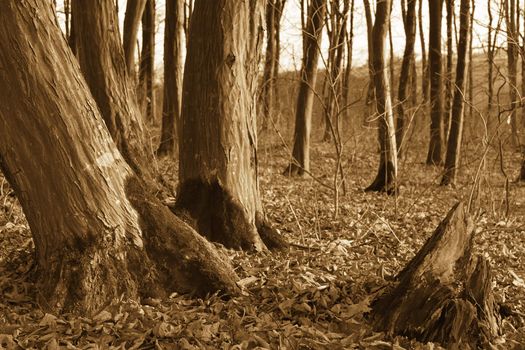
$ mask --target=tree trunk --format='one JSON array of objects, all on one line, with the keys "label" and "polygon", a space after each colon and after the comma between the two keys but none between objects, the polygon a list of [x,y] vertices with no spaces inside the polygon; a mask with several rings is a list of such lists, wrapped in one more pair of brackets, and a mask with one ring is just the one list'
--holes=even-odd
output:
[{"label": "tree trunk", "polygon": [[124,20],[123,39],[125,62],[128,74],[135,79],[135,66],[134,68],[135,60],[134,61],[135,54],[135,47],[137,40],[138,29],[147,0],[127,0]]},{"label": "tree trunk", "polygon": [[442,162],[442,146],[443,136],[442,126],[443,104],[442,98],[443,98],[441,41],[442,5],[444,0],[429,0],[430,25],[429,28],[429,62],[430,84],[430,104],[431,102],[430,113],[431,120],[430,129],[430,139],[428,153],[426,161],[427,165],[440,165]]},{"label": "tree trunk", "polygon": [[261,249],[284,245],[284,241],[267,224],[259,194],[257,171],[256,106],[257,74],[263,35],[261,19],[264,11],[264,0],[257,0],[240,3],[235,0],[196,0],[190,25],[190,34],[184,75],[181,135],[179,142],[179,187],[176,211],[183,213],[197,230],[209,239],[237,249]]},{"label": "tree trunk", "polygon": [[98,0],[91,0],[87,2],[80,0],[72,0],[72,5],[76,37],[77,57],[86,80],[112,137],[124,158],[137,174],[142,177],[149,172],[153,163],[152,154],[146,141],[145,132],[136,97],[136,92],[132,83],[126,73],[124,57],[118,29],[118,20],[114,1]]},{"label": "tree trunk", "polygon": [[405,19],[405,28],[406,42],[399,80],[397,114],[396,142],[399,153],[401,153],[405,129],[405,122],[406,118],[405,113],[405,108],[408,104],[407,91],[411,73],[410,71],[413,66],[415,39],[416,41],[416,0],[408,0]]},{"label": "tree trunk", "polygon": [[154,80],[155,41],[155,23],[156,19],[155,10],[155,0],[147,0],[147,1],[142,18],[142,48],[139,75],[139,92],[141,108],[146,119],[152,121],[155,119],[155,100],[153,88]]},{"label": "tree trunk", "polygon": [[373,55],[374,81],[377,111],[380,117],[378,121],[379,122],[378,135],[380,146],[380,156],[378,173],[373,183],[364,190],[385,192],[391,194],[395,193],[396,188],[397,166],[397,152],[394,123],[388,75],[386,68],[384,51],[385,45],[386,33],[389,26],[391,6],[391,0],[377,1],[375,20],[372,33]]},{"label": "tree trunk", "polygon": [[422,11],[422,5],[424,0],[419,0],[418,14],[419,32],[420,43],[422,55],[421,65],[422,67],[422,76],[421,74],[422,82],[422,95],[423,103],[427,103],[429,96],[429,68],[427,62],[427,57],[425,40],[424,31]]},{"label": "tree trunk", "polygon": [[265,60],[261,90],[261,103],[263,122],[262,120],[263,129],[267,129],[269,120],[275,117],[273,115],[275,104],[275,94],[277,74],[278,64],[278,35],[280,28],[280,21],[285,1],[283,0],[269,0],[266,5],[266,33],[267,31]]},{"label": "tree trunk", "polygon": [[371,9],[369,0],[363,0],[367,29],[367,40],[368,58],[369,80],[368,87],[365,104],[366,108],[365,109],[365,124],[368,124],[368,121],[371,120],[372,108],[375,96],[374,95],[375,88],[374,87],[373,53],[372,38],[373,22]]},{"label": "tree trunk", "polygon": [[452,108],[452,112],[450,128],[450,135],[448,140],[444,170],[444,174],[441,183],[443,185],[447,185],[455,183],[457,169],[459,165],[464,117],[464,103],[466,72],[469,62],[467,58],[467,50],[470,45],[471,27],[470,0],[461,0],[460,7],[460,34],[458,46],[455,87]]},{"label": "tree trunk", "polygon": [[308,19],[306,25],[306,29],[303,35],[303,42],[305,46],[303,50],[304,55],[302,60],[301,77],[297,102],[295,120],[294,143],[292,154],[293,159],[283,174],[292,176],[297,175],[302,175],[310,171],[310,139],[314,94],[317,78],[317,64],[319,58],[324,18],[326,9],[326,4],[325,0],[312,0],[308,10]]},{"label": "tree trunk", "polygon": [[213,247],[154,198],[150,197],[115,147],[75,60],[53,19],[50,5],[45,0],[0,1],[0,67],[0,80],[9,86],[0,96],[0,168],[15,191],[30,225],[36,249],[38,300],[44,309],[54,311],[72,311],[93,313],[116,298],[158,297],[166,296],[173,291],[195,291],[201,294],[216,290],[236,292],[235,274],[232,268]]},{"label": "tree trunk", "polygon": [[352,67],[353,53],[354,29],[354,18],[355,0],[351,0],[350,9],[350,15],[349,26],[348,31],[346,37],[346,45],[347,57],[345,70],[343,84],[343,92],[344,104],[343,108],[345,109],[344,113],[345,119],[350,119],[350,112],[351,96],[350,92]]},{"label": "tree trunk", "polygon": [[166,0],[166,14],[164,38],[164,76],[162,124],[160,143],[156,155],[163,156],[173,153],[175,147],[176,133],[180,128],[179,124],[182,104],[183,62],[182,54],[183,50],[184,24],[185,17],[184,6],[184,0]]},{"label": "tree trunk", "polygon": [[452,111],[452,94],[453,90],[452,79],[453,53],[453,32],[454,10],[454,0],[445,0],[446,8],[446,21],[447,41],[446,45],[447,47],[446,66],[444,90],[445,95],[444,104],[445,104],[444,109],[444,143],[447,143],[450,127],[450,122]]},{"label": "tree trunk", "polygon": [[517,53],[516,40],[518,40],[518,36],[516,31],[515,14],[515,0],[505,0],[505,16],[507,28],[507,43],[508,47],[507,54],[508,69],[509,89],[509,94],[511,110],[509,116],[511,127],[513,147],[517,148],[519,144],[519,136],[516,118],[517,94]]},{"label": "tree trunk", "polygon": [[489,124],[491,119],[491,114],[493,102],[494,88],[493,79],[494,57],[494,47],[492,44],[492,30],[493,18],[491,6],[493,0],[488,0],[487,3],[488,22],[487,33],[487,52],[488,74],[488,82],[487,111],[488,118]]},{"label": "tree trunk", "polygon": [[[326,16],[328,37],[329,39],[328,57],[325,78],[326,89],[324,94],[325,106],[324,114],[325,120],[325,128],[323,137],[323,141],[331,141],[333,132],[338,133],[340,120],[340,107],[342,84],[343,59],[345,51],[346,27],[350,5],[350,0],[343,0],[342,4],[338,2],[331,2]],[[336,139],[335,142],[341,142]]]},{"label": "tree trunk", "polygon": [[422,342],[437,342],[448,349],[465,349],[490,348],[489,343],[500,331],[501,321],[492,291],[491,273],[489,264],[482,256],[472,256],[473,224],[461,203],[452,208],[446,217],[416,255],[396,277],[395,282],[383,289],[381,293],[372,303],[372,319],[377,329],[392,334],[414,338]]}]

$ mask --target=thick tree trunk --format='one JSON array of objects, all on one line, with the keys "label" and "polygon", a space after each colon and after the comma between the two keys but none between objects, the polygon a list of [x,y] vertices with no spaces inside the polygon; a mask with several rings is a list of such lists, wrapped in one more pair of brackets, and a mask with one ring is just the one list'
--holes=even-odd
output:
[{"label": "thick tree trunk", "polygon": [[368,191],[379,191],[391,194],[395,193],[396,189],[397,165],[397,151],[395,135],[395,131],[388,75],[386,70],[384,50],[385,46],[386,32],[389,26],[391,6],[391,0],[377,1],[375,19],[372,38],[373,42],[373,57],[374,81],[377,111],[379,116],[379,121],[378,135],[380,146],[380,156],[378,173],[373,183],[364,190]]},{"label": "thick tree trunk", "polygon": [[492,7],[491,9],[492,2],[491,0],[487,0],[487,7],[488,21],[489,19],[487,30],[487,54],[488,72],[487,85],[488,85],[487,108],[488,120],[490,124],[493,102],[494,88],[493,79],[494,57],[494,47],[492,43],[492,34],[493,30],[492,26],[493,22]]},{"label": "thick tree trunk", "polygon": [[488,262],[483,257],[472,255],[473,224],[461,203],[452,208],[446,217],[416,255],[396,277],[395,282],[385,288],[375,299],[372,304],[372,318],[376,328],[391,334],[401,335],[417,339],[422,342],[437,342],[449,349],[465,349],[488,348],[489,342],[499,333],[501,321],[493,295],[490,267]]},{"label": "thick tree trunk", "polygon": [[156,19],[155,10],[155,0],[147,0],[147,1],[142,18],[142,48],[139,75],[139,93],[141,108],[143,114],[147,120],[153,121],[156,113],[154,91],[154,71],[155,49],[155,23]]},{"label": "thick tree trunk", "polygon": [[127,0],[124,20],[123,37],[123,43],[125,59],[125,62],[128,74],[135,79],[135,59],[135,47],[137,40],[138,30],[143,13],[147,0]]},{"label": "thick tree trunk", "polygon": [[464,101],[466,77],[466,72],[469,62],[467,58],[467,50],[469,47],[471,33],[470,14],[470,0],[461,0],[460,9],[460,34],[458,46],[455,87],[454,92],[450,130],[450,135],[448,140],[444,170],[444,174],[441,183],[443,185],[447,185],[455,183],[457,169],[459,165],[464,117]]},{"label": "thick tree trunk", "polygon": [[430,116],[431,120],[430,127],[430,139],[428,153],[426,163],[429,165],[440,165],[442,162],[442,153],[443,131],[442,126],[443,104],[442,60],[441,47],[441,36],[442,8],[443,0],[429,0],[430,25],[429,28],[429,61],[430,83]]},{"label": "thick tree trunk", "polygon": [[259,0],[239,3],[235,0],[196,0],[190,25],[190,35],[184,74],[181,134],[179,142],[179,187],[176,210],[185,214],[199,232],[211,240],[220,242],[229,247],[247,249],[259,249],[285,244],[267,224],[259,194],[257,171],[256,106],[257,74],[263,35],[262,22],[265,1]]},{"label": "thick tree trunk", "polygon": [[415,40],[416,40],[416,0],[408,0],[405,19],[405,28],[406,42],[405,47],[399,80],[397,113],[396,138],[396,143],[399,154],[401,153],[405,129],[405,122],[406,118],[405,113],[406,106],[408,106],[407,90],[413,65]]},{"label": "thick tree trunk", "polygon": [[146,141],[146,133],[138,105],[134,85],[126,74],[124,56],[118,29],[118,19],[114,2],[103,0],[91,0],[87,2],[80,0],[72,0],[72,5],[76,37],[77,57],[84,75],[108,129],[119,150],[133,170],[142,177],[151,172],[152,154]]},{"label": "thick tree trunk", "polygon": [[164,38],[164,79],[162,123],[161,136],[160,143],[156,153],[161,156],[173,153],[175,146],[176,134],[176,130],[180,129],[179,123],[182,103],[183,62],[182,55],[183,49],[182,44],[184,33],[184,23],[185,17],[184,4],[184,0],[166,0],[166,16]]},{"label": "thick tree trunk", "polygon": [[173,291],[196,291],[200,293],[216,290],[235,292],[235,272],[213,247],[154,198],[150,197],[116,148],[111,138],[74,58],[53,19],[50,4],[44,0],[0,1],[0,81],[10,87],[0,95],[0,168],[14,189],[30,225],[36,249],[38,300],[45,309],[92,313],[122,295],[129,298],[166,296]]},{"label": "thick tree trunk", "polygon": [[292,154],[292,161],[284,172],[284,174],[292,176],[297,175],[302,175],[310,171],[310,145],[311,123],[313,107],[314,94],[317,78],[317,65],[319,57],[326,6],[326,0],[312,0],[308,12],[308,19],[306,25],[306,29],[303,35],[303,43],[304,43],[301,73],[301,78],[297,103],[295,119],[294,144]]}]

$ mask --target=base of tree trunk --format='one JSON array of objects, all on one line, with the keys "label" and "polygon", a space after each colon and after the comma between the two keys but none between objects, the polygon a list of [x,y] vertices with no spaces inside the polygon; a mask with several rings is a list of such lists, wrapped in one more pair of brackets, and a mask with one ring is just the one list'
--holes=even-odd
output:
[{"label": "base of tree trunk", "polygon": [[373,182],[366,189],[365,187],[365,192],[384,192],[390,195],[394,195],[397,189],[396,187],[394,166],[391,162],[387,162],[381,161],[377,175]]},{"label": "base of tree trunk", "polygon": [[463,204],[459,203],[453,207],[421,249],[399,274],[394,283],[386,287],[372,302],[371,320],[377,329],[392,334],[414,338],[422,342],[437,342],[448,348],[474,349],[487,346],[491,340],[499,334],[501,319],[498,307],[493,298],[490,267],[483,257],[471,255],[473,226],[464,208]]},{"label": "base of tree trunk", "polygon": [[285,176],[292,177],[298,177],[305,176],[306,174],[303,167],[301,167],[294,163],[290,163],[285,169],[282,174]]},{"label": "base of tree trunk", "polygon": [[259,250],[265,248],[260,245],[261,240],[267,248],[283,248],[288,244],[280,237],[276,230],[271,227],[261,213],[256,213],[255,220],[250,220],[249,215],[239,202],[216,180],[212,182],[205,182],[199,179],[185,180],[180,186],[176,203],[172,210],[183,218],[202,235],[211,241],[220,243],[229,248],[248,250]]},{"label": "base of tree trunk", "polygon": [[[38,302],[45,310],[92,314],[112,301],[122,297],[134,299],[150,297],[161,298],[169,296],[172,292],[189,293],[201,296],[218,291],[231,295],[237,294],[239,289],[236,283],[238,278],[228,260],[218,252],[212,244],[207,241],[188,225],[178,218],[165,206],[144,188],[143,182],[135,176],[126,181],[126,196],[138,215],[140,231],[135,228],[124,228],[125,234],[113,227],[86,227],[94,232],[85,239],[71,242],[69,246],[53,247],[49,254],[47,261],[39,261],[36,276],[39,293],[37,297]],[[106,230],[107,234],[99,232]]]}]

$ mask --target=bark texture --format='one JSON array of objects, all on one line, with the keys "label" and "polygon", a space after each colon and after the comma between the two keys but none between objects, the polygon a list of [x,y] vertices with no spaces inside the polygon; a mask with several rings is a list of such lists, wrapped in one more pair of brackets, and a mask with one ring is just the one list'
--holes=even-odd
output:
[{"label": "bark texture", "polygon": [[190,25],[190,34],[184,75],[181,135],[179,142],[179,188],[176,209],[187,216],[200,233],[212,240],[220,242],[229,247],[247,249],[263,249],[284,243],[267,224],[259,195],[257,172],[256,107],[257,73],[263,36],[264,0],[251,0],[240,3],[235,0],[222,0],[218,1],[196,0]]},{"label": "bark texture", "polygon": [[301,78],[296,107],[294,138],[294,144],[292,154],[292,161],[283,173],[290,176],[303,175],[310,171],[310,140],[312,115],[313,109],[314,91],[317,80],[317,66],[320,53],[319,50],[321,44],[322,32],[326,10],[326,0],[312,0],[308,9],[306,28],[303,34],[303,55],[301,72],[300,74]]},{"label": "bark texture", "polygon": [[134,85],[126,74],[124,56],[119,34],[116,8],[114,1],[94,0],[86,2],[81,0],[72,0],[73,21],[76,38],[77,57],[84,76],[112,137],[124,158],[137,174],[144,175],[151,168],[152,160],[152,153],[146,139],[146,133],[138,105]]},{"label": "bark texture", "polygon": [[147,1],[142,18],[142,47],[140,60],[139,79],[139,83],[138,92],[142,113],[146,120],[153,121],[155,117],[156,111],[154,92],[154,80],[155,76],[154,72],[155,52],[155,23],[156,19],[155,0],[147,0]]},{"label": "bark texture", "polygon": [[55,24],[50,3],[44,0],[0,1],[0,81],[8,87],[0,96],[0,168],[15,191],[30,225],[36,249],[38,301],[47,310],[92,313],[122,295],[132,298],[165,296],[174,291],[203,293],[219,289],[235,293],[235,272],[211,245],[144,190],[141,182],[126,163],[113,142],[77,64],[59,29]]},{"label": "bark texture", "polygon": [[441,184],[444,185],[455,184],[456,172],[459,165],[464,118],[464,98],[465,92],[466,74],[469,61],[467,57],[467,52],[470,40],[470,0],[461,0],[460,7],[460,34],[458,46],[455,87],[451,114],[450,134],[448,140],[444,169],[444,173]]},{"label": "bark texture", "polygon": [[261,90],[262,113],[263,119],[262,124],[264,129],[266,129],[270,118],[274,118],[273,114],[275,105],[276,87],[276,80],[278,76],[279,54],[279,42],[280,22],[286,0],[269,0],[266,5],[266,11],[265,15],[266,21],[266,49]]},{"label": "bark texture", "polygon": [[185,13],[184,10],[184,0],[166,0],[166,16],[164,38],[164,77],[162,122],[161,137],[157,153],[160,156],[171,154],[175,148],[176,134],[178,129],[177,125],[180,120],[182,101],[183,63],[182,59]]},{"label": "bark texture", "polygon": [[124,19],[123,38],[123,43],[125,59],[128,74],[133,77],[136,71],[134,66],[135,64],[135,53],[138,31],[142,16],[147,0],[127,0],[126,5],[126,10]]},{"label": "bark texture", "polygon": [[[405,20],[404,22],[406,41],[405,47],[399,80],[397,113],[396,138],[396,143],[398,152],[401,152],[401,148],[403,144],[403,140],[405,132],[405,123],[406,119],[405,110],[408,105],[407,91],[410,80],[411,72],[414,62],[414,49],[416,37],[416,0],[408,0],[407,2]],[[412,92],[413,94],[417,92]]]},{"label": "bark texture", "polygon": [[422,342],[437,342],[449,349],[465,349],[490,348],[488,343],[500,333],[501,319],[493,296],[490,264],[482,257],[472,255],[473,224],[461,203],[454,206],[432,235],[416,255],[397,276],[395,282],[385,288],[373,301],[371,316],[376,328],[392,334],[405,336],[417,339]]},{"label": "bark texture", "polygon": [[390,22],[391,0],[384,1],[378,1],[376,8],[376,15],[372,33],[373,47],[373,58],[374,80],[377,112],[379,116],[378,125],[378,137],[380,145],[380,158],[378,172],[372,184],[365,189],[365,191],[376,191],[385,192],[391,194],[395,193],[396,188],[397,166],[397,151],[389,81],[385,63],[385,53],[384,53],[386,34]]},{"label": "bark texture", "polygon": [[443,0],[429,0],[430,25],[429,30],[429,56],[430,92],[430,140],[426,163],[429,165],[440,165],[442,162],[442,154],[443,132],[442,124],[443,110],[443,92],[442,69],[441,36],[442,10]]}]

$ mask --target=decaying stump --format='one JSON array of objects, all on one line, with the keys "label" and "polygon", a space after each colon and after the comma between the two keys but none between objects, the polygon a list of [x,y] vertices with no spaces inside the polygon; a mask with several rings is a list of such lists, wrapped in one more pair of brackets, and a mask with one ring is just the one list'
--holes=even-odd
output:
[{"label": "decaying stump", "polygon": [[376,297],[372,304],[371,319],[376,328],[391,334],[402,335],[424,342],[437,342],[448,348],[472,348],[487,345],[499,332],[501,318],[492,293],[490,267],[484,257],[472,255],[473,224],[465,210],[463,204],[459,203],[454,206],[417,254],[397,276],[395,282]]}]

